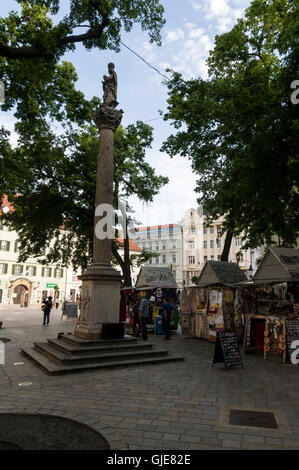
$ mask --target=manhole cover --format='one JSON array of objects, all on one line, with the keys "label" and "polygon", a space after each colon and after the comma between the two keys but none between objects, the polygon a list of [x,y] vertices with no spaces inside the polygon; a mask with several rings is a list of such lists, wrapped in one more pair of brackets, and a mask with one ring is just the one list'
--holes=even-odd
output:
[{"label": "manhole cover", "polygon": [[65,418],[48,415],[33,415],[17,413],[0,413],[0,450],[12,450],[16,449],[23,450],[109,450],[109,444],[101,434],[82,423]]},{"label": "manhole cover", "polygon": [[268,412],[264,412],[241,410],[230,410],[230,424],[234,425],[245,426],[249,426],[267,428],[275,429],[278,427],[273,413]]},{"label": "manhole cover", "polygon": [[0,338],[0,342],[5,343],[7,343],[11,341],[10,339],[4,338]]}]

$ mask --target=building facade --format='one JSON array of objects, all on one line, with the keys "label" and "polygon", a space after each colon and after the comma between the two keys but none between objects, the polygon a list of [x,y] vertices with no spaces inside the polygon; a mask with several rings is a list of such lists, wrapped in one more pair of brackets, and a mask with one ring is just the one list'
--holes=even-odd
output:
[{"label": "building facade", "polygon": [[[221,235],[223,221],[223,217],[219,218],[206,228],[205,223],[207,218],[201,205],[199,208],[186,211],[181,224],[182,228],[183,250],[183,275],[184,285],[188,286],[193,285],[192,278],[198,277],[207,261],[220,261],[225,241],[226,234]],[[246,274],[252,264],[252,250],[240,250],[246,241],[240,236],[238,237],[233,237],[229,254],[229,261],[238,263],[240,267]]]},{"label": "building facade", "polygon": [[134,242],[141,248],[154,253],[158,256],[151,258],[148,263],[144,264],[153,265],[159,267],[170,267],[178,286],[181,288],[183,287],[183,261],[182,256],[183,252],[182,247],[182,230],[180,224],[169,224],[167,225],[163,225],[143,227],[137,227]]},{"label": "building facade", "polygon": [[65,296],[66,270],[55,265],[47,266],[41,264],[34,258],[30,258],[24,263],[19,263],[18,236],[16,232],[0,223],[0,303],[5,304],[15,304],[23,306],[34,305],[40,303],[42,298],[49,296],[56,297],[63,300]]}]

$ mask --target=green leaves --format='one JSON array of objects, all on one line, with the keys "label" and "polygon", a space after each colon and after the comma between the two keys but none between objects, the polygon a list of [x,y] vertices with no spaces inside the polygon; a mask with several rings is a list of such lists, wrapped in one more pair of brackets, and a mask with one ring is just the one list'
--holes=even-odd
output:
[{"label": "green leaves", "polygon": [[[205,81],[200,79],[185,81],[181,75],[174,73],[169,85],[168,111],[164,118],[170,120],[179,133],[169,137],[161,148],[172,156],[178,154],[191,159],[192,168],[198,175],[199,202],[204,204],[213,218],[220,214],[225,214],[225,227],[235,235],[244,232],[250,246],[271,243],[274,235],[278,235],[287,243],[296,243],[299,223],[298,202],[299,165],[298,152],[298,110],[290,101],[290,86],[298,71],[298,35],[294,34],[298,7],[294,0],[254,0],[246,12],[246,18],[237,22],[232,31],[216,38],[215,47],[208,60],[209,70],[209,79]],[[286,33],[286,18],[290,19],[293,30],[292,35]]]}]

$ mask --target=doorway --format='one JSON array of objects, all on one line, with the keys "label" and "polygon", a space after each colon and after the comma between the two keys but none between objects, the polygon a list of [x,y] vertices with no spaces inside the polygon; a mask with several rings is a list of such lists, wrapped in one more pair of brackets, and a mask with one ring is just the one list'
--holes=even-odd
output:
[{"label": "doorway", "polygon": [[21,304],[22,297],[24,296],[25,292],[27,292],[27,288],[23,285],[22,284],[15,287],[13,293],[13,303],[19,305]]}]

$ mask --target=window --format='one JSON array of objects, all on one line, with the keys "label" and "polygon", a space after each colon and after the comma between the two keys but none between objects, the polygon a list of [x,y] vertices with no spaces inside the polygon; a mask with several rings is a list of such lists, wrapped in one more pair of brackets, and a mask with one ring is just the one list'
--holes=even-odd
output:
[{"label": "window", "polygon": [[47,267],[43,267],[42,270],[42,277],[51,277],[52,273],[52,269]]},{"label": "window", "polygon": [[188,243],[189,245],[189,249],[194,249],[195,248],[195,244],[194,241],[192,241]]},{"label": "window", "polygon": [[7,274],[8,270],[8,264],[2,263],[0,263],[0,274]]},{"label": "window", "polygon": [[152,259],[149,259],[149,264],[152,264]]},{"label": "window", "polygon": [[217,248],[221,248],[222,245],[221,240],[222,239],[217,239]]},{"label": "window", "polygon": [[239,255],[239,260],[240,262],[244,262],[244,254],[240,252]]},{"label": "window", "polygon": [[159,245],[157,243],[156,248],[156,250],[159,250]]},{"label": "window", "polygon": [[242,246],[242,237],[236,237],[235,240],[235,245],[238,246]]},{"label": "window", "polygon": [[204,262],[207,262],[207,256],[204,256]]},{"label": "window", "polygon": [[191,226],[190,231],[190,233],[195,233],[195,227],[193,226]]},{"label": "window", "polygon": [[163,255],[162,258],[162,263],[165,264],[166,264],[166,255]]},{"label": "window", "polygon": [[210,234],[214,234],[214,227],[211,227],[210,230]]},{"label": "window", "polygon": [[163,250],[166,250],[166,245],[167,244],[163,243]]},{"label": "window", "polygon": [[155,260],[156,264],[159,264],[159,257],[156,257]]},{"label": "window", "polygon": [[149,251],[153,250],[152,249],[152,244],[149,244]]},{"label": "window", "polygon": [[222,229],[220,228],[222,227],[217,227],[217,234],[220,234]]},{"label": "window", "polygon": [[147,235],[147,239],[150,239],[150,232],[148,230]]},{"label": "window", "polygon": [[188,264],[190,265],[191,264],[195,264],[195,256],[189,256],[188,259]]},{"label": "window", "polygon": [[161,230],[158,229],[158,238],[161,239]]},{"label": "window", "polygon": [[176,263],[176,256],[174,253],[172,256],[172,263]]},{"label": "window", "polygon": [[36,266],[26,266],[25,269],[25,274],[29,276],[36,276],[36,272],[37,270]]},{"label": "window", "polygon": [[73,272],[72,275],[72,282],[76,282],[77,276],[77,274]]},{"label": "window", "polygon": [[207,229],[205,226],[203,229],[203,233],[206,234],[207,234]]},{"label": "window", "polygon": [[207,249],[207,241],[204,241],[204,249]]},{"label": "window", "polygon": [[214,240],[210,240],[210,248],[212,248],[213,250],[214,246]]},{"label": "window", "polygon": [[21,265],[16,264],[14,265],[13,265],[12,269],[12,273],[13,275],[18,274],[22,274],[23,272],[23,266]]},{"label": "window", "polygon": [[214,256],[212,254],[211,259],[211,261],[214,261]]},{"label": "window", "polygon": [[176,249],[176,243],[173,243],[172,248],[175,249]]},{"label": "window", "polygon": [[3,251],[7,251],[7,253],[10,249],[10,243],[11,242],[7,241],[2,240],[1,242],[0,240],[0,250]]},{"label": "window", "polygon": [[19,251],[19,241],[17,241],[19,240],[15,241],[14,247],[14,251],[15,253]]},{"label": "window", "polygon": [[[64,270],[60,268],[55,268],[54,273],[54,277],[57,278],[63,278],[64,274]],[[76,277],[76,274],[77,273],[73,273],[73,275],[75,274]],[[77,280],[75,279],[76,280],[72,282],[74,282]]]}]

